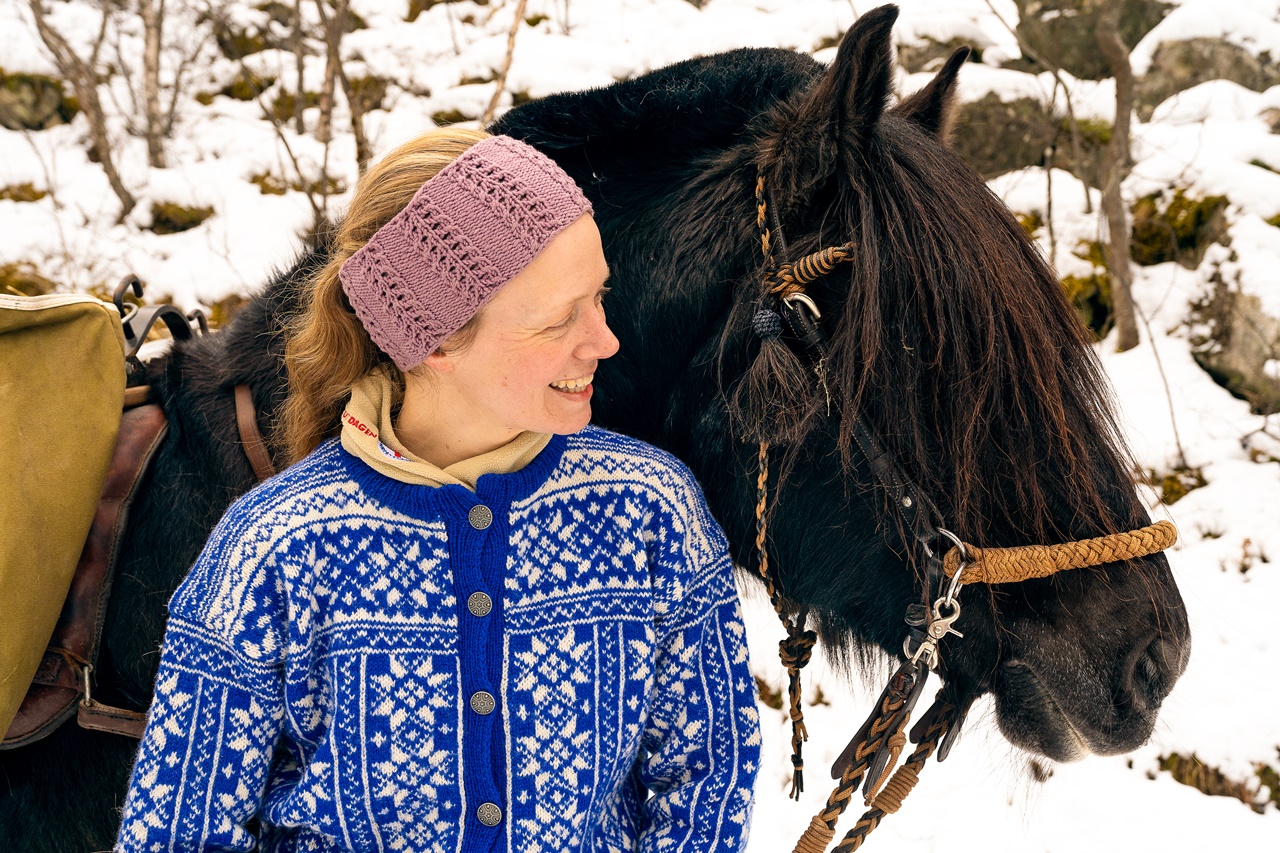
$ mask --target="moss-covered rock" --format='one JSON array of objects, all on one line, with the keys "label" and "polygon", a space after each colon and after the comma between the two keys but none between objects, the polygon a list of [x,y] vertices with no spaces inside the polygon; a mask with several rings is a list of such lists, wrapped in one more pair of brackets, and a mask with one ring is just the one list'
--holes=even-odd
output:
[{"label": "moss-covered rock", "polygon": [[324,179],[306,180],[296,179],[288,180],[268,172],[251,175],[248,181],[258,186],[261,193],[265,195],[283,195],[290,190],[309,192],[313,194],[336,195],[346,192],[346,185],[338,178],[330,176]]},{"label": "moss-covered rock", "polygon": [[[1079,78],[1096,80],[1111,77],[1111,72],[1097,45],[1095,34],[1097,6],[1089,0],[1014,0],[1020,15],[1016,30],[1036,53],[1055,65]],[[1167,15],[1174,5],[1158,0],[1106,0],[1124,3],[1120,23],[1120,36],[1131,49]],[[1005,66],[1039,73],[1047,69],[1027,57]]]},{"label": "moss-covered rock", "polygon": [[1194,788],[1210,796],[1224,796],[1239,800],[1254,811],[1260,814],[1266,810],[1267,799],[1260,795],[1261,778],[1253,778],[1240,781],[1231,779],[1218,768],[1204,763],[1193,753],[1188,756],[1177,753],[1172,753],[1158,757],[1159,771],[1168,772],[1174,780]]},{"label": "moss-covered rock", "polygon": [[1105,271],[1095,271],[1086,276],[1069,275],[1062,279],[1065,292],[1084,325],[1090,329],[1099,341],[1107,334],[1114,324],[1113,305],[1109,274]]},{"label": "moss-covered rock", "polygon": [[79,105],[75,98],[68,95],[63,81],[46,75],[19,73],[7,73],[0,67],[0,126],[12,130],[40,130],[70,122],[79,111]]},{"label": "moss-covered rock", "polygon": [[1243,48],[1222,39],[1198,38],[1182,41],[1165,41],[1155,49],[1148,72],[1136,82],[1135,103],[1139,116],[1147,121],[1157,105],[1173,95],[1209,80],[1226,79],[1253,90],[1262,91],[1280,83],[1280,66],[1266,51],[1256,56]]},{"label": "moss-covered rock", "polygon": [[351,90],[349,96],[353,102],[352,106],[362,113],[383,108],[388,90],[388,83],[386,79],[374,76],[355,77],[349,80]]},{"label": "moss-covered rock", "polygon": [[1215,242],[1226,243],[1228,225],[1225,214],[1228,203],[1227,197],[1214,195],[1194,199],[1182,187],[1172,191],[1145,196],[1137,200],[1132,208],[1131,257],[1135,262],[1143,266],[1175,261],[1190,269],[1198,267],[1208,246]]},{"label": "moss-covered rock", "polygon": [[29,262],[21,261],[0,264],[0,292],[7,293],[12,295],[35,296],[51,293],[57,289],[55,283],[43,276],[35,265]]},{"label": "moss-covered rock", "polygon": [[282,178],[267,172],[253,174],[248,181],[258,186],[261,193],[265,195],[284,195],[289,189],[288,182]]},{"label": "moss-covered rock", "polygon": [[19,202],[35,202],[47,196],[48,192],[36,188],[31,182],[0,187],[0,200],[7,200]]},{"label": "moss-covered rock", "polygon": [[215,21],[213,29],[215,40],[222,54],[229,59],[238,60],[276,46],[269,33],[253,28],[238,28],[225,20]]},{"label": "moss-covered rock", "polygon": [[178,233],[195,228],[212,216],[214,212],[213,207],[190,207],[171,202],[154,202],[152,206],[152,224],[147,228],[157,234],[167,234]]},{"label": "moss-covered rock", "polygon": [[195,97],[198,102],[206,106],[211,104],[217,95],[221,95],[240,101],[252,101],[275,84],[277,77],[262,77],[243,67],[233,80],[216,92],[198,92]]},{"label": "moss-covered rock", "polygon": [[473,121],[476,117],[467,115],[456,109],[433,112],[431,118],[436,125],[441,126],[462,122]]},{"label": "moss-covered rock", "polygon": [[[282,124],[290,121],[295,118],[299,105],[297,93],[282,90],[275,98],[270,107],[272,115],[276,121]],[[303,91],[301,106],[303,110],[319,106],[320,96],[319,92]]]},{"label": "moss-covered rock", "polygon": [[1159,492],[1161,503],[1171,506],[1191,492],[1208,484],[1201,467],[1179,467],[1166,472],[1159,472],[1152,468],[1149,472],[1149,483]]}]

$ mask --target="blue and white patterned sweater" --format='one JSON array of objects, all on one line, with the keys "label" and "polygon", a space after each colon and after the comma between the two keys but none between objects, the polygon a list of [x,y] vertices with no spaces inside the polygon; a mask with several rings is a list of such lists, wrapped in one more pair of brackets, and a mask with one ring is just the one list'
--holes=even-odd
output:
[{"label": "blue and white patterned sweater", "polygon": [[[251,491],[229,509],[173,599],[153,704],[132,777],[116,851],[259,850],[562,853],[566,851],[736,851],[745,848],[760,741],[754,687],[726,542],[689,470],[669,453],[591,425],[573,436],[557,436],[519,472],[481,475],[475,493],[457,484],[434,488],[406,484],[378,474],[331,439],[302,462]],[[257,841],[244,824],[257,814],[261,829]]]}]

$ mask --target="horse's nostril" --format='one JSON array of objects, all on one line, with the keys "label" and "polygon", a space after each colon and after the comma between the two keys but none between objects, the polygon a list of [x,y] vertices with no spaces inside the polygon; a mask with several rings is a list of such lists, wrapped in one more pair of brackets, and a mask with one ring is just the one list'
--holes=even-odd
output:
[{"label": "horse's nostril", "polygon": [[1177,678],[1185,666],[1185,655],[1184,644],[1175,639],[1161,635],[1156,637],[1135,660],[1133,672],[1133,685],[1135,690],[1140,692],[1153,708],[1159,705],[1168,694]]}]

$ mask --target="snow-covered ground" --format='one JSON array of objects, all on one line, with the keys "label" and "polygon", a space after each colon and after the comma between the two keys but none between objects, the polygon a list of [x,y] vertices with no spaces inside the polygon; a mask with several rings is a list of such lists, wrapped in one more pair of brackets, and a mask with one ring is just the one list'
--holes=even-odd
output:
[{"label": "snow-covered ground", "polygon": [[[1136,269],[1135,297],[1146,319],[1142,347],[1115,355],[1113,338],[1099,345],[1142,466],[1167,472],[1178,458],[1174,427],[1191,465],[1201,466],[1209,484],[1166,508],[1149,495],[1153,516],[1175,520],[1183,539],[1169,557],[1190,611],[1195,642],[1189,669],[1167,701],[1152,742],[1131,755],[1053,766],[1047,782],[1034,781],[1030,760],[997,734],[988,705],[978,705],[948,762],[929,767],[902,812],[887,819],[870,842],[874,851],[1160,851],[1280,849],[1280,808],[1258,815],[1233,799],[1208,797],[1157,771],[1158,755],[1190,752],[1235,779],[1250,778],[1258,761],[1280,768],[1280,723],[1275,616],[1280,598],[1280,463],[1251,460],[1251,449],[1280,457],[1280,443],[1257,431],[1266,423],[1212,382],[1190,357],[1188,308],[1217,262],[1273,314],[1280,315],[1280,230],[1264,221],[1280,212],[1280,175],[1250,164],[1258,159],[1280,170],[1280,142],[1261,114],[1280,105],[1280,86],[1261,94],[1217,80],[1172,98],[1134,128],[1135,169],[1126,189],[1131,199],[1174,184],[1229,197],[1232,251],[1213,249],[1196,272],[1170,265]],[[99,166],[86,158],[84,119],[35,134],[0,130],[0,187],[29,182],[52,193],[37,203],[0,202],[0,264],[31,260],[49,277],[76,289],[113,283],[130,270],[186,308],[253,290],[295,253],[312,213],[301,192],[265,196],[247,179],[264,171],[290,178],[291,162],[256,104],[217,96],[209,106],[183,100],[166,170],[148,169],[142,140],[128,136],[117,112],[111,130],[121,148],[120,170],[141,203],[126,224],[114,225],[118,207]],[[682,0],[530,0],[525,17],[546,16],[520,33],[507,90],[535,95],[610,83],[691,56],[747,45],[784,46],[831,58],[830,41],[873,3],[844,0],[709,0],[701,10]],[[370,72],[394,81],[383,109],[368,117],[375,152],[382,152],[431,124],[431,114],[452,109],[477,116],[489,99],[492,83],[460,83],[464,78],[489,77],[502,60],[514,2],[436,4],[413,23],[403,22],[403,3],[356,0],[352,5],[371,25],[344,42]],[[789,800],[788,726],[784,713],[762,706],[766,744],[751,846],[753,853],[787,851],[830,792],[825,770],[867,712],[878,685],[847,684],[826,669],[819,655],[805,676],[807,698],[821,692],[829,704],[806,707],[808,788],[799,805]],[[1133,52],[1140,71],[1161,39],[1221,35],[1253,52],[1280,56],[1280,0],[1184,0]],[[900,0],[899,42],[964,36],[980,46],[988,63],[1019,56],[1017,44],[984,0]],[[1096,215],[1084,214],[1084,187],[1066,172],[1052,175],[1058,267],[1063,274],[1089,273],[1070,248],[1104,233]],[[0,63],[6,71],[53,72],[31,26],[25,0],[0,0]],[[961,97],[1054,97],[1050,79],[972,63],[961,72]],[[753,584],[746,592],[754,668],[775,687],[785,683],[774,651],[782,630]],[[144,229],[152,200],[213,206],[216,215],[194,231],[160,237]],[[999,177],[991,185],[1019,213],[1046,212],[1045,172],[1029,169]],[[98,21],[91,5],[50,3],[51,18],[80,45],[92,38]],[[1074,84],[1078,114],[1111,120],[1114,86],[1107,82]],[[329,164],[349,188],[355,181],[354,144],[342,112]],[[206,45],[209,62],[193,71],[192,91],[219,89],[238,69]],[[267,51],[245,61],[259,73],[293,80],[293,57]],[[294,153],[314,177],[323,152],[313,137],[285,131]],[[307,89],[318,89],[324,62],[318,55],[307,62]],[[107,100],[127,105],[130,97],[117,74]],[[123,34],[125,55],[139,56],[141,35]],[[1012,0],[992,0],[1002,18],[1017,20]],[[927,76],[902,77],[904,89],[922,85]],[[243,2],[237,15],[262,18]],[[348,194],[329,200],[339,211]]]}]

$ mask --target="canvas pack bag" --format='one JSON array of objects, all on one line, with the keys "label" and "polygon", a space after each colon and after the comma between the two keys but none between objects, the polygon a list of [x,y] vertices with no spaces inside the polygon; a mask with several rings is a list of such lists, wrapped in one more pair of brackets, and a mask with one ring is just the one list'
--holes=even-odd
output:
[{"label": "canvas pack bag", "polygon": [[0,399],[4,404],[3,424],[0,428],[0,735],[7,731],[27,692],[58,619],[105,483],[120,422],[125,386],[125,342],[119,314],[113,306],[88,296],[67,294],[27,297],[0,294]]}]

